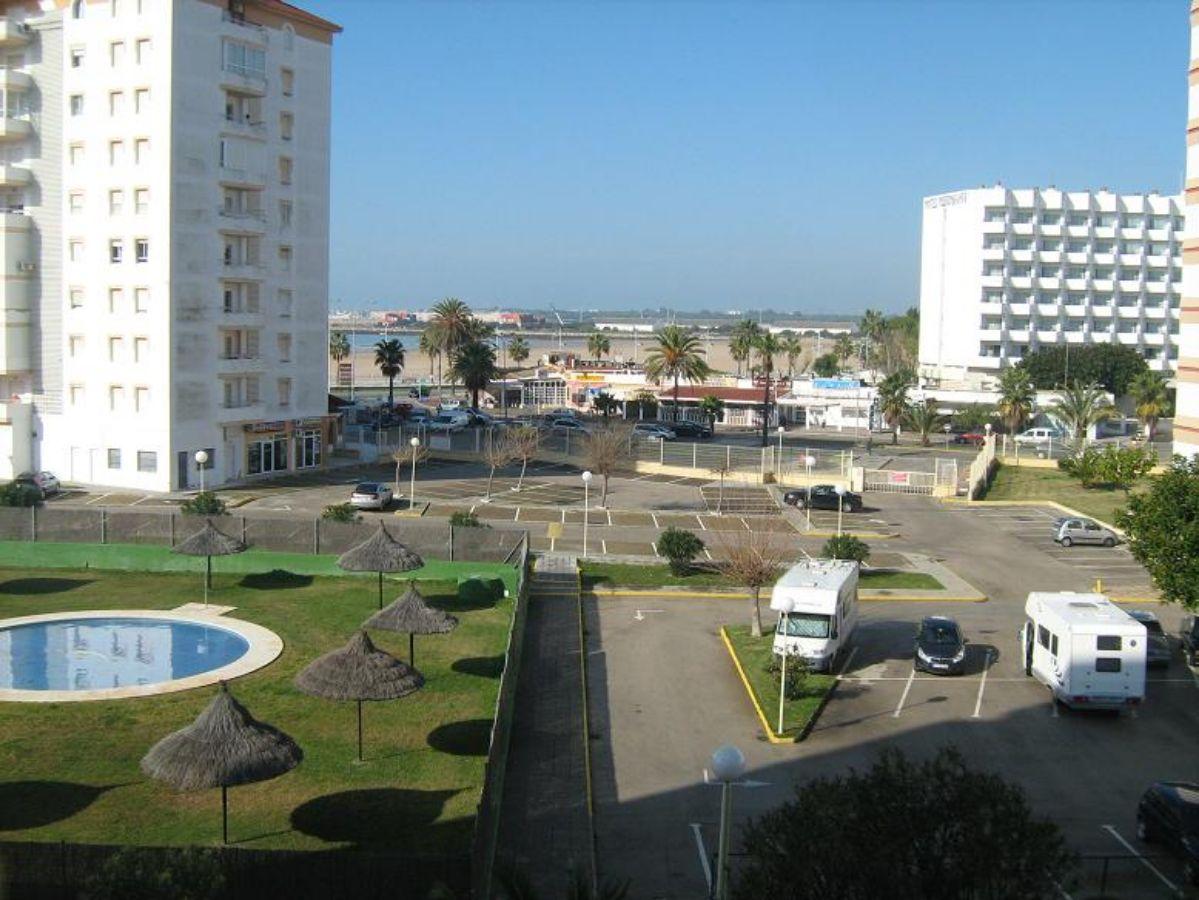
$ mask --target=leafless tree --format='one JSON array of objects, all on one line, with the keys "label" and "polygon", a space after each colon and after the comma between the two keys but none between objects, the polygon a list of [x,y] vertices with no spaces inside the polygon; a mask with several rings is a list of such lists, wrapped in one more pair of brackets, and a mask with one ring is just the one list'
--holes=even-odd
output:
[{"label": "leafless tree", "polygon": [[590,471],[602,478],[602,493],[599,506],[604,508],[608,496],[610,476],[627,467],[632,457],[631,447],[632,427],[620,421],[614,421],[596,429],[584,438],[584,463]]},{"label": "leafless tree", "polygon": [[727,462],[721,462],[717,465],[712,467],[711,471],[719,477],[718,506],[717,505],[716,515],[721,515],[723,507],[723,495],[726,478],[731,470]]},{"label": "leafless tree", "polygon": [[721,546],[726,558],[723,569],[733,583],[746,586],[750,590],[752,597],[751,635],[759,638],[762,634],[762,621],[760,605],[760,594],[763,587],[777,579],[785,565],[789,562],[789,555],[782,545],[772,540],[771,533],[764,531],[747,531],[743,532],[719,532]]},{"label": "leafless tree", "polygon": [[530,426],[521,426],[512,430],[506,439],[512,452],[512,459],[521,459],[521,471],[516,488],[518,492],[522,488],[528,461],[535,456],[540,442],[540,434],[537,428]]},{"label": "leafless tree", "polygon": [[484,502],[490,502],[492,487],[495,471],[513,462],[518,456],[514,444],[514,436],[512,432],[500,434],[493,430],[487,435],[483,455],[485,460],[489,467],[489,472]]},{"label": "leafless tree", "polygon": [[400,488],[401,466],[412,465],[414,461],[418,465],[424,462],[428,457],[428,449],[423,445],[412,446],[404,443],[392,453],[392,459],[395,464],[395,485],[394,494],[398,497],[401,492]]}]

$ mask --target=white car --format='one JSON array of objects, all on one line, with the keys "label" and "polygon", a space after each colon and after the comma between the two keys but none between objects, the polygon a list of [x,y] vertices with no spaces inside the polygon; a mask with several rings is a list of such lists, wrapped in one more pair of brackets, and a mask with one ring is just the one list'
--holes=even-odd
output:
[{"label": "white car", "polygon": [[471,422],[470,416],[462,411],[444,411],[431,419],[425,424],[428,430],[436,432],[458,432],[464,430]]},{"label": "white car", "polygon": [[1052,441],[1060,441],[1064,439],[1064,434],[1056,429],[1044,427],[1038,427],[1027,430],[1015,436],[1015,443],[1023,445],[1037,445],[1046,444]]},{"label": "white car", "polygon": [[458,410],[462,405],[462,401],[458,399],[446,399],[440,401],[438,406],[439,412],[445,410]]},{"label": "white car", "polygon": [[357,485],[351,495],[350,504],[357,509],[369,509],[384,510],[390,503],[393,496],[391,488],[384,484],[373,482],[364,482]]},{"label": "white car", "polygon": [[673,430],[666,426],[650,423],[639,423],[633,426],[633,433],[635,436],[658,440],[672,441],[676,439],[677,435]]}]

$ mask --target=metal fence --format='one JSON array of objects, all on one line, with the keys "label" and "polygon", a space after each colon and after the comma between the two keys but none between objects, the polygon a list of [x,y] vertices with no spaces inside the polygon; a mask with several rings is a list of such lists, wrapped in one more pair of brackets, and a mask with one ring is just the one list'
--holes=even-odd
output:
[{"label": "metal fence", "polygon": [[865,470],[864,490],[869,491],[888,493],[919,494],[934,494],[937,483],[937,474],[932,472],[903,471],[880,469]]},{"label": "metal fence", "polygon": [[[199,529],[204,519],[172,510],[136,511],[125,508],[45,506],[25,508],[0,507],[0,540],[110,544],[145,544],[173,546]],[[289,513],[260,513],[214,517],[217,528],[257,549],[306,554],[340,554],[368,538],[376,528],[376,520],[345,523]],[[450,526],[446,523],[397,518],[386,519],[389,532],[422,556],[453,561],[482,562],[510,561],[524,536],[522,531]]]}]

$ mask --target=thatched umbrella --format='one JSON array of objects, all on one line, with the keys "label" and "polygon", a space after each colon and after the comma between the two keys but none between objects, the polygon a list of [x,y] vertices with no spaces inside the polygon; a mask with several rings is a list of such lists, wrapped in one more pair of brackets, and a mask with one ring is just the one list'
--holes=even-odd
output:
[{"label": "thatched umbrella", "polygon": [[229,692],[222,681],[217,695],[193,723],[167,736],[154,745],[141,761],[141,770],[150,777],[166,782],[179,791],[202,790],[220,786],[222,794],[222,841],[227,844],[227,787],[272,779],[289,771],[301,762],[304,753],[293,739],[271,725],[257,721]]},{"label": "thatched umbrella", "polygon": [[405,593],[383,609],[372,615],[364,624],[363,628],[405,633],[409,634],[410,654],[410,665],[414,665],[414,634],[443,634],[452,631],[458,624],[458,618],[438,609],[428,606],[414,584],[410,583]]},{"label": "thatched umbrella", "polygon": [[295,678],[297,688],[310,695],[333,700],[357,700],[358,742],[358,760],[362,760],[363,725],[362,714],[362,702],[397,699],[414,692],[424,686],[423,674],[384,651],[377,649],[364,631],[357,631],[344,646],[324,654],[305,667]]},{"label": "thatched umbrella", "polygon": [[216,556],[231,555],[243,552],[246,548],[244,543],[219,531],[213,524],[211,519],[206,519],[204,527],[179,543],[172,549],[173,553],[192,556],[206,556],[206,571],[204,585],[204,604],[207,605],[208,593],[211,586],[211,576],[212,572],[211,557]]},{"label": "thatched umbrella", "polygon": [[409,571],[420,568],[424,565],[423,559],[417,554],[391,536],[381,521],[377,530],[371,537],[359,545],[342,554],[337,561],[339,568],[349,571],[378,572],[379,609],[383,608],[383,574]]}]

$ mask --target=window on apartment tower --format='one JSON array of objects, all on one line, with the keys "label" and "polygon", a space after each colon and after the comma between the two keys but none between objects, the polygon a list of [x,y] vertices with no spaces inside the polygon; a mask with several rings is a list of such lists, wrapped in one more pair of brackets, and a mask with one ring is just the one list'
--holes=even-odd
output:
[{"label": "window on apartment tower", "polygon": [[110,385],[109,390],[109,403],[110,411],[116,411],[120,409],[124,406],[125,396],[125,390],[123,386],[117,385]]},{"label": "window on apartment tower", "polygon": [[120,214],[123,210],[124,192],[120,189],[114,189],[109,191],[108,200],[109,211],[110,215],[115,215]]},{"label": "window on apartment tower", "polygon": [[125,160],[125,146],[123,141],[119,140],[109,141],[109,151],[110,165],[114,166],[123,164]]},{"label": "window on apartment tower", "polygon": [[292,340],[291,335],[286,333],[277,335],[277,345],[279,362],[289,362],[291,357]]},{"label": "window on apartment tower", "polygon": [[278,402],[280,406],[286,406],[290,405],[292,383],[290,378],[280,378],[277,383],[278,397]]},{"label": "window on apartment tower", "polygon": [[157,471],[157,453],[154,451],[137,451],[137,467],[139,472],[145,472],[152,473]]},{"label": "window on apartment tower", "polygon": [[69,395],[71,406],[80,406],[84,403],[85,395],[84,386],[80,384],[72,384],[69,388]]},{"label": "window on apartment tower", "polygon": [[108,292],[108,311],[112,314],[118,314],[122,312],[123,304],[123,289],[118,287],[116,288],[110,288]]},{"label": "window on apartment tower", "polygon": [[279,211],[280,227],[286,228],[291,227],[293,207],[291,200],[279,200]]},{"label": "window on apartment tower", "polygon": [[135,410],[139,412],[148,411],[150,404],[150,389],[145,386],[137,386],[134,390],[134,402]]},{"label": "window on apartment tower", "polygon": [[120,362],[123,355],[123,350],[124,342],[122,337],[118,336],[113,336],[108,338],[108,357],[110,362]]},{"label": "window on apartment tower", "polygon": [[84,98],[82,94],[74,94],[69,97],[69,111],[71,116],[78,116],[82,115],[84,108]]},{"label": "window on apartment tower", "polygon": [[82,240],[74,239],[69,242],[68,249],[68,254],[70,262],[81,262],[83,259],[84,246]]},{"label": "window on apartment tower", "polygon": [[281,139],[289,141],[293,139],[294,121],[294,116],[290,113],[285,112],[280,114],[280,133]]},{"label": "window on apartment tower", "polygon": [[144,336],[138,336],[134,338],[133,347],[134,362],[146,362],[148,358],[149,348],[149,339]]},{"label": "window on apartment tower", "polygon": [[147,313],[149,310],[150,296],[149,288],[145,287],[139,287],[134,289],[134,313]]},{"label": "window on apartment tower", "polygon": [[73,191],[68,196],[68,204],[70,213],[78,213],[82,211],[84,197],[82,192],[78,191]]},{"label": "window on apartment tower", "polygon": [[148,212],[149,198],[149,189],[145,188],[138,188],[134,190],[135,208],[135,213],[140,215]]},{"label": "window on apartment tower", "polygon": [[136,165],[141,165],[146,163],[149,159],[150,143],[148,139],[141,138],[134,141],[134,161]]},{"label": "window on apartment tower", "polygon": [[109,93],[109,109],[111,117],[124,114],[124,103],[125,97],[123,91],[113,91]]},{"label": "window on apartment tower", "polygon": [[114,67],[122,65],[125,59],[125,42],[119,40],[110,42],[110,64]]},{"label": "window on apartment tower", "polygon": [[277,296],[278,315],[286,317],[292,315],[293,295],[291,290],[279,289]]},{"label": "window on apartment tower", "polygon": [[74,143],[69,146],[68,158],[71,165],[78,165],[83,162],[84,154],[84,149],[82,143]]},{"label": "window on apartment tower", "polygon": [[139,65],[147,64],[150,60],[152,49],[151,39],[147,38],[142,38],[137,40],[135,45],[136,63]]},{"label": "window on apartment tower", "polygon": [[295,78],[293,69],[283,67],[280,71],[281,91],[284,96],[292,96],[294,93],[294,84]]},{"label": "window on apartment tower", "polygon": [[81,68],[84,64],[86,53],[84,47],[73,47],[69,52],[70,68]]},{"label": "window on apartment tower", "polygon": [[107,469],[120,469],[121,465],[121,451],[117,448],[109,448],[107,451]]},{"label": "window on apartment tower", "polygon": [[69,306],[73,309],[78,309],[84,307],[84,289],[75,287],[69,289],[68,293],[69,299]]},{"label": "window on apartment tower", "polygon": [[72,358],[77,358],[82,355],[85,345],[85,338],[81,335],[71,335],[68,339],[68,355]]},{"label": "window on apartment tower", "polygon": [[142,114],[148,111],[150,102],[150,90],[147,88],[140,88],[135,91],[134,96],[134,101],[135,113]]},{"label": "window on apartment tower", "polygon": [[115,264],[120,264],[123,260],[123,241],[119,239],[112,239],[109,243],[109,253],[110,263]]},{"label": "window on apartment tower", "polygon": [[148,262],[149,250],[149,243],[148,239],[139,238],[135,242],[135,261],[138,263],[144,263]]},{"label": "window on apartment tower", "polygon": [[288,185],[292,184],[293,166],[292,159],[288,157],[279,157],[278,164],[280,185]]}]

